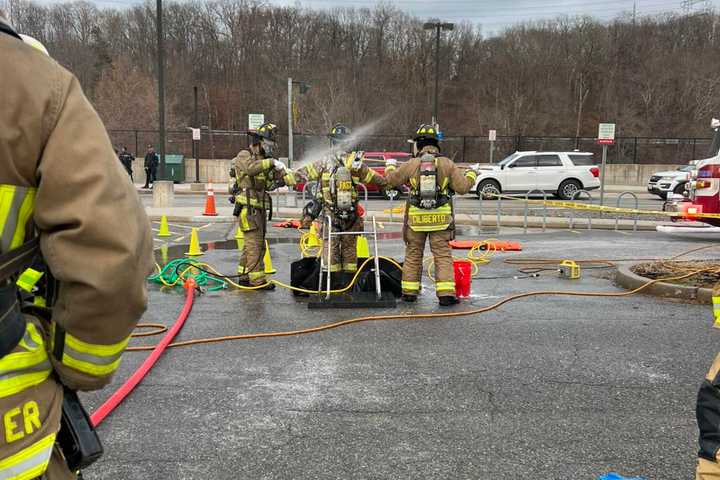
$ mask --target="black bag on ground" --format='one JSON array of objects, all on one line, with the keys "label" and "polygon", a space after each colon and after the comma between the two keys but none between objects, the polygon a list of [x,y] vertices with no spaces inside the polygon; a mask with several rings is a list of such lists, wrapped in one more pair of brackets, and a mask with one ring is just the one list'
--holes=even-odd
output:
[{"label": "black bag on ground", "polygon": [[[320,262],[318,258],[305,258],[291,263],[291,286],[308,290],[317,291],[318,287],[320,271]],[[402,292],[401,283],[402,273],[401,269],[391,262],[381,258],[379,261],[380,269],[381,287],[382,291],[390,292],[396,297],[400,297]],[[359,275],[352,291],[371,292],[375,292],[375,275],[373,271],[374,262],[370,262]],[[292,291],[295,296],[302,295],[302,292]],[[357,262],[359,266],[364,260]]]}]

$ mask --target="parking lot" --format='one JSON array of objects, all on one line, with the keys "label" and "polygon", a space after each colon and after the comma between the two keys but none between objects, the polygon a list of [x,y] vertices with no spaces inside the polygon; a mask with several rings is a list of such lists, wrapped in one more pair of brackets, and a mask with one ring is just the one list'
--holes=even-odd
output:
[{"label": "parking lot", "polygon": [[[443,479],[592,478],[611,471],[653,479],[691,478],[697,448],[694,402],[699,384],[718,348],[710,307],[637,295],[621,298],[538,296],[512,302],[486,314],[452,318],[368,322],[305,336],[222,343],[170,350],[136,391],[100,429],[109,454],[85,474],[87,479],[206,478],[328,479],[345,478]],[[479,276],[496,279],[473,281],[472,296],[453,311],[486,306],[512,294],[547,289],[618,292],[609,269],[585,270],[580,281],[559,280],[553,271],[536,278],[517,278],[516,268],[503,262],[508,257],[591,258],[625,259],[669,256],[704,244],[671,240],[654,233],[582,232],[513,233],[511,229],[501,239],[522,241],[523,253],[497,253],[489,265],[480,267]],[[310,311],[286,290],[259,293],[221,292],[203,294],[197,301],[180,339],[296,329],[384,311]],[[150,306],[142,321],[170,324],[182,305],[182,293],[151,288]],[[277,279],[289,279],[289,263],[300,256],[293,239],[271,244]],[[219,244],[202,258],[223,272],[234,273],[238,252]],[[438,311],[431,283],[426,277],[424,293],[417,305],[400,304],[392,312]],[[233,234],[224,225],[209,225],[200,231],[201,241],[221,240]],[[113,386],[117,386],[147,354],[128,353]],[[402,260],[402,243],[398,239],[381,241],[381,253]],[[113,388],[84,396],[90,406],[96,407]],[[284,238],[297,233],[271,228],[271,236]],[[170,258],[181,253],[185,247],[170,247]],[[478,238],[478,233],[468,229],[465,238]],[[716,258],[719,253],[711,250],[701,255]]]}]

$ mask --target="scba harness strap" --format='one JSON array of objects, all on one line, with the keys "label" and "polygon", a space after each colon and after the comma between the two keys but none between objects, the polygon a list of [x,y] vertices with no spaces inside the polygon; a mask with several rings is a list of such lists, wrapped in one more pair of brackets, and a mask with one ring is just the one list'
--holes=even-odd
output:
[{"label": "scba harness strap", "polygon": [[18,289],[13,280],[19,273],[31,265],[39,251],[39,238],[36,237],[17,248],[0,256],[0,359],[10,353],[19,343],[26,331],[26,322],[21,310]]}]

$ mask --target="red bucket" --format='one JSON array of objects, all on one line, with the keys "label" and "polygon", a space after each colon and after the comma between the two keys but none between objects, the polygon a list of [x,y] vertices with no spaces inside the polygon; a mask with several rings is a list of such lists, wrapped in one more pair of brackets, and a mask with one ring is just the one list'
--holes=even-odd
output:
[{"label": "red bucket", "polygon": [[466,298],[470,296],[472,276],[472,263],[467,260],[455,260],[453,263],[454,267],[455,287],[456,296],[459,298]]}]

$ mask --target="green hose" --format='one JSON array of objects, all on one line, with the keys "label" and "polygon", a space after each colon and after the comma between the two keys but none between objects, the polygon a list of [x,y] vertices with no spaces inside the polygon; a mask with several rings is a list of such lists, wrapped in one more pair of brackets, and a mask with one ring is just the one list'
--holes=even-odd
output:
[{"label": "green hose", "polygon": [[162,286],[182,287],[187,277],[193,277],[198,287],[204,287],[209,291],[216,291],[228,288],[226,281],[204,271],[196,268],[189,268],[195,266],[200,266],[200,263],[190,259],[180,258],[169,261],[164,267],[159,268],[159,272],[151,275],[147,279],[148,281]]}]

